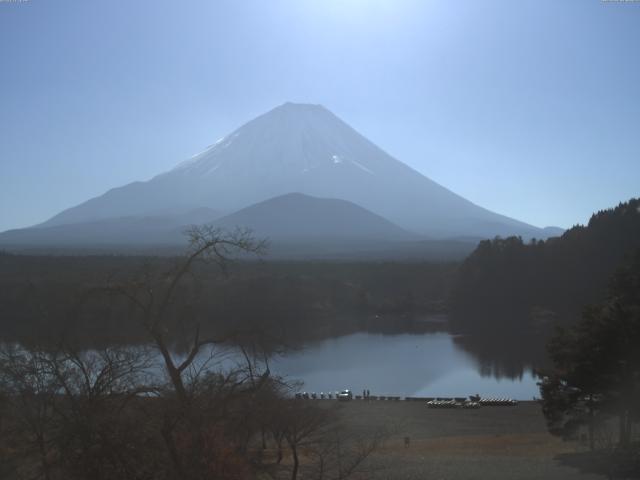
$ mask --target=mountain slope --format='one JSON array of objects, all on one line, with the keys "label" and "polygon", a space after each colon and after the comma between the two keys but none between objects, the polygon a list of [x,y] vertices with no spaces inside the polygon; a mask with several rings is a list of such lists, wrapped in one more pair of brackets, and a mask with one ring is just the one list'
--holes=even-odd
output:
[{"label": "mountain slope", "polygon": [[528,236],[545,236],[541,229],[489,211],[462,198],[390,156],[321,106],[287,103],[249,122],[190,160],[145,182],[137,182],[117,188],[60,213],[43,224],[49,226],[90,221],[105,218],[147,214],[152,211],[176,208],[185,209],[205,206],[229,213],[269,198],[293,192],[300,192],[312,196],[347,200],[386,218],[405,229],[437,237],[458,236],[487,236],[517,234]]},{"label": "mountain slope", "polygon": [[248,227],[258,236],[288,241],[309,240],[319,241],[324,239],[372,241],[401,241],[416,240],[417,236],[404,230],[383,218],[347,201],[335,199],[323,199],[295,193],[273,198],[248,207],[214,222],[218,226],[229,229],[236,227]]},{"label": "mountain slope", "polygon": [[207,207],[183,212],[167,212],[150,216],[133,216],[99,219],[70,224],[54,225],[45,225],[35,228],[10,230],[0,234],[0,245],[4,245],[28,247],[65,247],[153,245],[176,245],[184,243],[183,231],[187,225],[209,223],[220,217],[220,213]]},{"label": "mountain slope", "polygon": [[8,231],[0,234],[0,246],[19,252],[62,253],[130,253],[153,252],[157,254],[175,254],[184,251],[186,239],[184,232],[191,224],[208,223],[223,229],[250,228],[255,237],[269,239],[268,257],[276,259],[409,260],[431,261],[460,260],[470,253],[477,243],[477,239],[429,240],[405,230],[383,218],[350,202],[337,199],[323,199],[295,193],[280,196],[250,206],[216,220],[218,213],[204,208],[180,214],[168,212],[163,216],[134,216],[102,219],[83,222]]}]

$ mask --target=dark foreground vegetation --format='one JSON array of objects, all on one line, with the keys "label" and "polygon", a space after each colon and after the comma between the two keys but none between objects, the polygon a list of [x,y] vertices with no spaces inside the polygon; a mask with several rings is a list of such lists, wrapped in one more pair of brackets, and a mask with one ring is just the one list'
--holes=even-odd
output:
[{"label": "dark foreground vegetation", "polygon": [[581,321],[571,327],[559,330],[547,347],[555,368],[545,371],[541,385],[543,408],[551,432],[564,438],[576,438],[580,435],[588,439],[589,447],[598,459],[599,469],[606,467],[608,472],[623,477],[640,477],[640,434],[637,430],[640,419],[640,249],[630,262],[618,271],[612,279],[606,300],[585,310]]},{"label": "dark foreground vegetation", "polygon": [[163,365],[169,375],[154,375],[148,358],[138,349],[109,349],[80,353],[61,347],[57,349],[4,349],[0,357],[2,392],[0,399],[0,476],[4,479],[141,479],[348,478],[360,472],[370,454],[375,451],[388,434],[383,428],[361,436],[345,429],[333,406],[320,406],[290,399],[288,386],[270,375],[265,363],[248,354],[246,364],[227,370],[203,371],[203,364],[188,360]]},{"label": "dark foreground vegetation", "polygon": [[[5,342],[0,353],[0,475],[8,479],[189,479],[295,478],[342,479],[355,475],[386,434],[381,430],[362,438],[342,429],[331,409],[290,399],[289,386],[269,373],[269,356],[287,343],[274,331],[267,331],[265,325],[244,325],[205,334],[193,305],[197,296],[195,264],[205,262],[223,268],[234,251],[261,253],[263,245],[242,231],[230,235],[204,228],[191,231],[191,252],[171,268],[160,273],[146,269],[141,277],[112,280],[85,290],[73,314],[73,322],[48,339],[41,336],[19,345]],[[111,346],[87,350],[81,345],[85,337],[72,334],[87,325],[82,321],[87,310],[93,320],[100,311],[107,322],[111,310],[133,326],[149,349]],[[244,360],[231,366],[216,364],[216,353],[226,346],[240,351]],[[176,337],[183,341],[184,353],[177,356],[172,350]],[[84,309],[94,298],[99,300],[94,308]]]}]

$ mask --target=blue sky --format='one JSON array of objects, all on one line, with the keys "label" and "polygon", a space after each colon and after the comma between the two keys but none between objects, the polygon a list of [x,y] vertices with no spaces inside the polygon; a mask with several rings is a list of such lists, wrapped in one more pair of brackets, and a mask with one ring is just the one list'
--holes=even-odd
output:
[{"label": "blue sky", "polygon": [[196,153],[241,124],[285,101],[321,103],[392,155],[459,194],[487,208],[538,225],[569,226],[586,221],[591,213],[640,194],[640,3],[588,0],[455,1],[403,0],[105,1],[30,0],[0,3],[0,230],[30,225],[115,186],[152,177]]}]

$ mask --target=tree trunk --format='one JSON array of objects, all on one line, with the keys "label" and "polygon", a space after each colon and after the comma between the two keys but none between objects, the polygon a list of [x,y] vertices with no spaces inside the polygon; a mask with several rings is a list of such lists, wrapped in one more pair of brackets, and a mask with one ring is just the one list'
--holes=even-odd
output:
[{"label": "tree trunk", "polygon": [[619,445],[622,447],[628,447],[630,439],[629,436],[629,410],[624,410],[620,413],[619,422]]},{"label": "tree trunk", "polygon": [[588,426],[589,446],[590,450],[592,451],[595,449],[594,440],[595,421],[594,416],[593,400],[593,396],[591,394],[589,397],[589,422]]},{"label": "tree trunk", "polygon": [[154,335],[155,343],[163,358],[166,369],[174,388],[179,401],[184,405],[187,403],[187,395],[180,371],[176,367],[169,351],[163,339],[160,335]]},{"label": "tree trunk", "polygon": [[165,417],[164,424],[161,429],[161,433],[170,456],[177,478],[186,478],[185,473],[182,466],[181,460],[174,442],[170,425],[170,421]]},{"label": "tree trunk", "polygon": [[291,480],[296,480],[297,478],[298,469],[299,465],[299,461],[297,453],[297,448],[292,446],[291,450],[292,450],[294,464],[293,467]]},{"label": "tree trunk", "polygon": [[47,460],[47,453],[45,444],[44,439],[42,435],[38,435],[38,447],[40,452],[41,460],[41,464],[43,472],[44,478],[46,480],[50,480],[51,478],[49,463]]}]

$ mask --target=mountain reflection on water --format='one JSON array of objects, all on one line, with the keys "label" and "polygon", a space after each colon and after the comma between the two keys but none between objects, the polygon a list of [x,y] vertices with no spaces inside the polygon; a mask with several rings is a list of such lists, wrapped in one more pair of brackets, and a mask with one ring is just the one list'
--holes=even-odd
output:
[{"label": "mountain reflection on water", "polygon": [[470,344],[447,333],[440,333],[387,335],[367,333],[358,333],[314,343],[299,351],[273,359],[270,370],[291,380],[300,380],[304,382],[302,389],[309,392],[327,392],[350,388],[356,395],[367,389],[374,395],[429,396],[466,396],[477,393],[483,396],[504,396],[524,400],[529,400],[540,394],[531,367],[518,362],[509,366],[501,364],[496,356],[492,361],[473,355],[464,349]]}]

